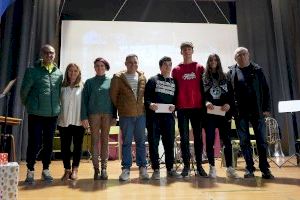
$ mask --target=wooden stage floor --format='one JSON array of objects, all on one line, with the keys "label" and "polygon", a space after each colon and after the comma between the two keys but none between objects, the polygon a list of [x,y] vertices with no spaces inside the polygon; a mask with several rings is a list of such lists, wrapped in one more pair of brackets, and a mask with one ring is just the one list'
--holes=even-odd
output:
[{"label": "wooden stage floor", "polygon": [[[138,179],[138,170],[136,166],[132,167],[131,172],[131,180],[127,182],[119,182],[118,178],[120,173],[120,161],[109,161],[108,166],[108,171],[109,179],[106,181],[95,181],[92,179],[93,175],[92,161],[82,160],[79,170],[79,179],[76,181],[70,181],[63,183],[60,179],[64,171],[63,166],[61,161],[53,161],[50,168],[51,172],[55,179],[52,184],[46,184],[40,180],[41,170],[41,162],[37,162],[35,176],[37,180],[35,186],[28,186],[24,185],[24,181],[26,174],[26,167],[25,163],[20,163],[20,177],[18,199],[23,200],[75,200],[79,199],[90,200],[90,199],[111,200],[119,199],[126,200],[165,200],[174,199],[187,200],[191,199],[212,200],[280,200],[300,200],[300,167],[295,167],[288,164],[280,168],[271,164],[271,170],[276,178],[273,180],[267,180],[261,179],[259,170],[255,172],[256,177],[251,179],[242,179],[235,180],[227,179],[225,175],[225,168],[220,168],[220,161],[216,161],[217,172],[218,178],[214,179],[195,177],[193,173],[190,178],[177,180],[166,178],[165,168],[161,168],[161,180],[156,180],[142,181]],[[239,175],[243,176],[244,162],[240,158],[237,169]],[[202,166],[208,171],[208,163]],[[149,169],[149,175],[151,176],[153,170]]]}]

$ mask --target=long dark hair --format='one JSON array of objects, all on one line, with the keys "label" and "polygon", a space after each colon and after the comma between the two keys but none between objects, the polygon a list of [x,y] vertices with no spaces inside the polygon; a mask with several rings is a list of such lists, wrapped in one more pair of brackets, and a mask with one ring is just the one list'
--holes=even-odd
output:
[{"label": "long dark hair", "polygon": [[67,67],[65,71],[64,79],[62,85],[62,87],[66,87],[70,86],[71,83],[70,82],[68,75],[68,71],[71,67],[75,66],[73,67],[76,67],[79,72],[79,74],[76,80],[74,85],[75,87],[79,87],[81,83],[81,72],[80,68],[77,64],[73,63],[70,63]]},{"label": "long dark hair", "polygon": [[213,74],[212,68],[210,64],[211,60],[215,58],[217,62],[216,73],[218,73],[219,80],[217,81],[221,81],[225,79],[226,79],[226,77],[223,71],[222,66],[220,59],[220,57],[216,54],[210,54],[207,61],[206,65],[205,78],[209,80],[210,79],[212,78],[212,72]]}]

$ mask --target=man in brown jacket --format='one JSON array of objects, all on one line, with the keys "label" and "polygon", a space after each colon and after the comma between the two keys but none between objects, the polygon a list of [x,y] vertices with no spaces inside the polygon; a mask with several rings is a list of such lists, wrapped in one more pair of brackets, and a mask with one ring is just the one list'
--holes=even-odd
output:
[{"label": "man in brown jacket", "polygon": [[120,124],[120,128],[122,133],[122,172],[120,176],[119,175],[119,180],[124,181],[128,180],[130,176],[130,168],[132,165],[132,153],[131,149],[133,136],[136,144],[136,162],[139,167],[139,175],[140,179],[149,179],[146,166],[147,164],[146,158],[145,135],[145,121],[144,98],[144,91],[146,82],[146,78],[142,72],[137,71],[138,67],[138,58],[136,54],[131,54],[126,57],[125,65],[127,69],[118,73],[113,76],[111,83],[110,95],[113,103],[116,107],[118,111]]}]

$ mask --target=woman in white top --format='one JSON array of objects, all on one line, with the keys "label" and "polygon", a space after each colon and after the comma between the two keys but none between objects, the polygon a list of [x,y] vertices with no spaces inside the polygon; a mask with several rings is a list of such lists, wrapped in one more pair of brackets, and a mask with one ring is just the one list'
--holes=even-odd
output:
[{"label": "woman in white top", "polygon": [[[83,87],[81,80],[81,72],[79,66],[71,62],[66,69],[64,78],[61,90],[61,103],[62,107],[61,112],[58,119],[58,129],[60,133],[61,143],[61,153],[65,170],[64,174],[60,180],[65,181],[69,179],[76,180],[77,178],[79,163],[81,158],[83,138],[85,130],[81,124],[80,118],[81,104],[81,99]],[[71,161],[70,163],[71,155],[71,149],[70,151],[72,140],[73,142],[73,155],[72,172],[71,169]]]}]

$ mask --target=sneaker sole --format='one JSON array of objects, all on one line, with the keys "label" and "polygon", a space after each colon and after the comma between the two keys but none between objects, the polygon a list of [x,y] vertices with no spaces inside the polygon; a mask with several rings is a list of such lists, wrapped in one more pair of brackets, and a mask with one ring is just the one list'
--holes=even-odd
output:
[{"label": "sneaker sole", "polygon": [[167,178],[174,179],[182,179],[184,177],[180,175],[181,176],[167,176]]},{"label": "sneaker sole", "polygon": [[54,181],[52,180],[42,179],[44,182],[51,183]]},{"label": "sneaker sole", "polygon": [[232,179],[240,179],[242,177],[229,176],[227,176],[227,178]]},{"label": "sneaker sole", "polygon": [[123,181],[124,182],[130,180],[130,178],[127,179],[119,178],[119,181]]},{"label": "sneaker sole", "polygon": [[255,178],[254,174],[253,176],[244,176],[245,179]]},{"label": "sneaker sole", "polygon": [[44,177],[42,177],[41,180],[47,182],[53,182],[53,179],[48,179]]},{"label": "sneaker sole", "polygon": [[24,184],[27,185],[35,185],[35,181],[24,181]]},{"label": "sneaker sole", "polygon": [[148,177],[139,177],[140,180],[150,180],[150,178]]},{"label": "sneaker sole", "polygon": [[160,180],[160,177],[151,177],[152,180]]}]

